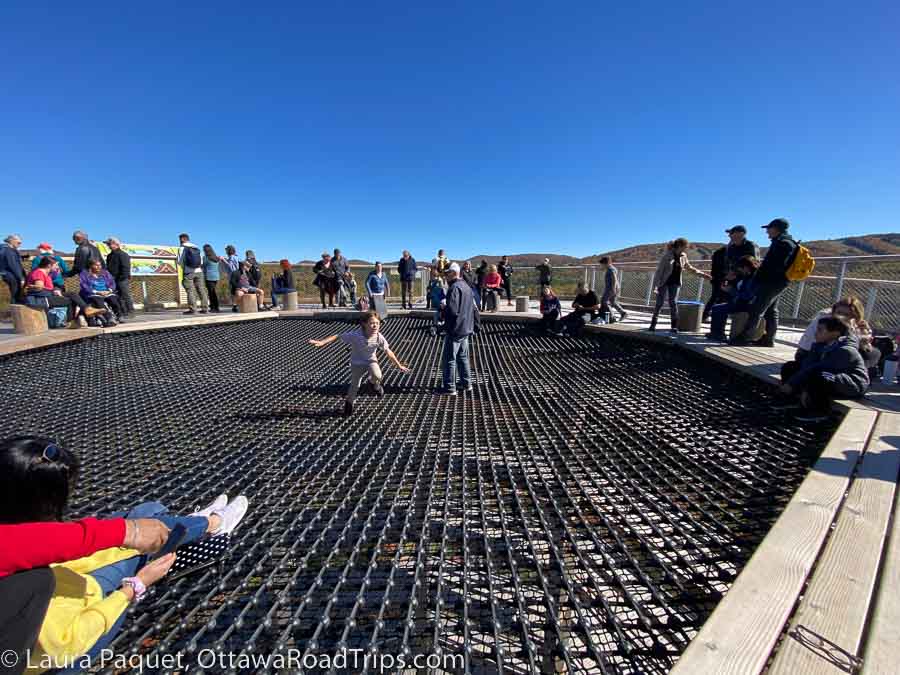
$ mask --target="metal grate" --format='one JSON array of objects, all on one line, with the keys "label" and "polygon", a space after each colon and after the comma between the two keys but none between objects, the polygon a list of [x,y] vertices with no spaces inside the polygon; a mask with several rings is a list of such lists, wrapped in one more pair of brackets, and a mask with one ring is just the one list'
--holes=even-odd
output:
[{"label": "metal grate", "polygon": [[234,537],[224,564],[163,585],[133,615],[112,647],[120,652],[196,655],[206,649],[232,655],[329,654],[358,649],[397,656],[440,653],[458,656],[457,664],[428,672],[513,673],[552,672],[661,673],[669,670],[736,576],[798,485],[831,431],[799,429],[771,408],[770,392],[757,382],[684,352],[616,337],[548,338],[514,323],[487,323],[471,345],[476,393],[452,399],[436,395],[441,340],[428,337],[429,320],[392,317],[383,326],[391,347],[415,369],[406,376],[386,368],[386,398],[361,397],[352,420],[337,416],[348,375],[347,355],[341,346],[315,351],[306,340],[349,329],[347,324],[285,319],[102,337],[0,360],[3,432],[48,432],[81,454],[85,467],[73,515],[111,512],[154,498],[176,512],[193,510],[223,490],[251,497],[251,512]]}]

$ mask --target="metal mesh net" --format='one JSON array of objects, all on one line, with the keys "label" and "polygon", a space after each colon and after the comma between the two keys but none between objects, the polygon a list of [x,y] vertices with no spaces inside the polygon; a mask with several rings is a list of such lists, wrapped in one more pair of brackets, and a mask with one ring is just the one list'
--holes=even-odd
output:
[{"label": "metal mesh net", "polygon": [[441,340],[428,337],[429,320],[392,317],[383,326],[392,348],[414,368],[407,376],[386,368],[386,397],[362,396],[352,419],[337,416],[349,371],[343,346],[314,350],[306,340],[349,329],[347,324],[285,319],[101,337],[0,360],[3,432],[46,432],[79,453],[85,466],[71,515],[112,513],[151,499],[164,502],[172,512],[191,512],[220,493],[249,495],[251,507],[220,569],[210,568],[161,586],[132,613],[112,650],[192,656],[205,649],[234,654],[334,654],[348,648],[405,655],[445,653],[461,659],[449,672],[496,673],[570,672],[667,673],[742,568],[817,456],[829,431],[798,428],[772,409],[769,390],[751,379],[674,349],[601,336],[559,340],[538,335],[516,323],[487,323],[471,346],[476,391],[453,399],[432,394],[439,378]]}]

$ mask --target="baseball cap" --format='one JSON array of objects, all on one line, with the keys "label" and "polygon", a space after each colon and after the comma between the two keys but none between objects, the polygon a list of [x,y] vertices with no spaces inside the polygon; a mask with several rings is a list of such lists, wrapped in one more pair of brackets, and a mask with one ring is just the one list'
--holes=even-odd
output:
[{"label": "baseball cap", "polygon": [[736,225],[724,231],[729,234],[736,232],[745,233],[745,235],[747,231],[744,225]]},{"label": "baseball cap", "polygon": [[455,262],[453,262],[449,267],[449,271],[459,274],[460,270],[460,266]]},{"label": "baseball cap", "polygon": [[117,238],[112,236],[107,239],[103,242],[108,245],[112,243],[121,244],[120,240]]},{"label": "baseball cap", "polygon": [[789,227],[789,223],[787,219],[783,218],[776,218],[766,225],[762,226],[762,229],[766,229],[774,227],[782,231],[786,231]]},{"label": "baseball cap", "polygon": [[53,248],[50,244],[46,242],[43,242],[38,245],[38,249],[45,249],[52,250]]}]

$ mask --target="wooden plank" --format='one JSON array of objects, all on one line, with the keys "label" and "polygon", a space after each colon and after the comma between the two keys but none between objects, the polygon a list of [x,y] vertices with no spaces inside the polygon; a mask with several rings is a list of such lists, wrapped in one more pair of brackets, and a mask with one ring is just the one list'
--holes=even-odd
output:
[{"label": "wooden plank", "polygon": [[[875,675],[898,672],[898,648],[900,644],[900,590],[900,498],[898,489],[895,494],[893,521],[883,560],[883,568],[877,584],[875,600],[863,657],[863,675]],[[882,435],[880,441],[886,448],[886,452],[900,453],[900,414],[883,413],[881,417],[888,420],[889,427],[886,434]]]},{"label": "wooden plank", "polygon": [[828,534],[836,511],[843,498],[856,462],[864,450],[878,415],[875,411],[849,410],[842,423],[785,509],[733,585],[679,660],[672,672],[687,675],[699,673],[735,674],[760,673],[779,637]]},{"label": "wooden plank", "polygon": [[[893,507],[900,460],[895,435],[900,429],[891,415],[881,415],[866,449],[859,470],[844,504],[839,513],[835,527],[791,623],[789,633],[776,654],[770,672],[774,674],[835,673],[847,672],[847,668],[860,653],[863,633],[874,591],[889,520]],[[823,649],[818,641],[821,636],[834,646]]]}]

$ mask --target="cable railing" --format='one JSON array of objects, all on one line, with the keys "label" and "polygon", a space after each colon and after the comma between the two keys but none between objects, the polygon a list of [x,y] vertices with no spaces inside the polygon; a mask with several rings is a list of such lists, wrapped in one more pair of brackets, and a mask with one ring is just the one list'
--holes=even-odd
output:
[{"label": "cable railing", "polygon": [[[900,329],[900,255],[817,257],[815,273],[803,281],[790,284],[778,301],[782,317],[800,322],[811,320],[819,311],[830,306],[840,297],[851,294],[859,297],[873,326],[886,330]],[[174,307],[185,304],[186,297],[176,274],[137,276],[132,278],[132,296],[137,304],[149,307]],[[652,281],[657,262],[656,261],[614,262],[620,281],[620,300],[629,304],[650,307],[654,301]],[[557,294],[564,298],[574,297],[577,283],[581,281],[601,293],[604,285],[604,271],[597,265],[553,266],[552,284]],[[513,261],[513,274],[511,278],[511,295],[538,299],[540,292],[538,271],[531,265],[518,265]],[[313,264],[292,265],[300,303],[317,305],[320,301],[319,289],[314,284]],[[707,301],[711,292],[710,282],[685,271],[680,297],[684,300]],[[389,278],[388,301],[400,301],[401,286],[395,263],[383,266]],[[431,272],[421,266],[412,291],[420,302],[426,295]],[[268,295],[271,289],[271,277],[280,271],[278,263],[262,263],[262,285]],[[353,267],[358,295],[365,294],[365,281],[371,267],[358,264]],[[227,280],[223,279],[217,286],[218,297],[226,302],[231,299]],[[0,311],[8,305],[8,295],[4,284],[0,284]],[[708,271],[712,262],[708,260],[695,260],[691,263],[699,269]],[[77,290],[77,279],[68,279],[68,290]]]}]

